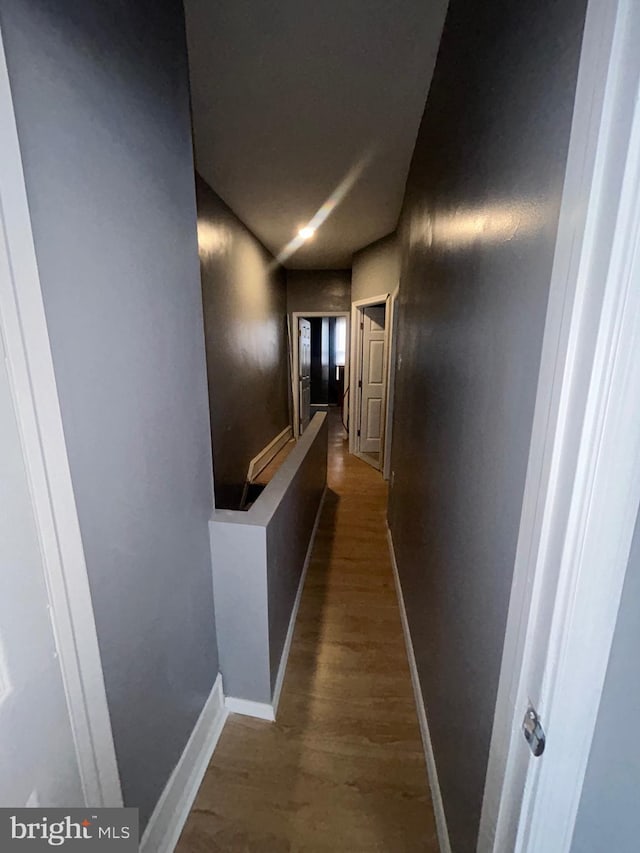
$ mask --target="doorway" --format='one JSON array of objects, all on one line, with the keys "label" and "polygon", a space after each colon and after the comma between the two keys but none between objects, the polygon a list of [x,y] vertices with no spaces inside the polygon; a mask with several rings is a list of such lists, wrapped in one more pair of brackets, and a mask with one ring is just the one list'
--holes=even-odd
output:
[{"label": "doorway", "polygon": [[392,324],[390,296],[386,295],[354,303],[352,320],[354,331],[352,362],[354,370],[351,382],[351,410],[354,416],[349,431],[351,452],[379,470],[383,471],[385,456],[385,438],[389,408],[389,355],[390,331]]},{"label": "doorway", "polygon": [[347,416],[345,410],[349,371],[349,316],[347,312],[294,312],[292,324],[298,345],[293,347],[292,372],[293,377],[292,392],[294,407],[294,435],[298,438],[304,431],[314,413],[340,407],[343,422]]}]

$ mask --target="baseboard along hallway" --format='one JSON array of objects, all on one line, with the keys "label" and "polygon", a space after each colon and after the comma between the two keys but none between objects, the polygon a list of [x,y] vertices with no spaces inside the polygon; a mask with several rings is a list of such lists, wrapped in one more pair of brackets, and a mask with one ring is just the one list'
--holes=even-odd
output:
[{"label": "baseboard along hallway", "polygon": [[176,849],[178,853],[316,851],[388,851],[392,853],[436,853],[438,848],[426,768],[386,537],[387,486],[379,472],[347,452],[346,435],[337,412],[330,415],[328,490],[305,584],[276,723],[230,714]]}]

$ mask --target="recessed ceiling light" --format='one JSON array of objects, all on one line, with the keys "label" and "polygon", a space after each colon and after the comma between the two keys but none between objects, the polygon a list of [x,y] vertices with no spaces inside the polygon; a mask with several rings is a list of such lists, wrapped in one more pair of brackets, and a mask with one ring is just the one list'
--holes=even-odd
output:
[{"label": "recessed ceiling light", "polygon": [[298,236],[305,240],[310,239],[315,233],[315,229],[309,225],[304,227],[300,228],[298,232]]}]

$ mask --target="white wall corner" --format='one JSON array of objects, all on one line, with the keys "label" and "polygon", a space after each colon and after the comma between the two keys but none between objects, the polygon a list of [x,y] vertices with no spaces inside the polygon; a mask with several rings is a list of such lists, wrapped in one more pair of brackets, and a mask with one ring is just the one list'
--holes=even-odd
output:
[{"label": "white wall corner", "polygon": [[235,697],[225,697],[225,706],[228,712],[256,718],[271,722],[275,721],[275,712],[272,704],[259,702]]},{"label": "white wall corner", "polygon": [[189,814],[201,783],[224,726],[228,714],[223,693],[222,677],[219,673],[212,689],[183,752],[164,789],[144,832],[140,845],[140,853],[172,853],[176,845]]},{"label": "white wall corner", "polygon": [[435,757],[428,725],[427,715],[418,673],[415,656],[403,596],[391,531],[387,527],[387,534],[394,578],[412,682],[418,718],[423,744],[435,818],[438,840],[441,853],[451,853],[451,848],[443,802],[439,783]]}]

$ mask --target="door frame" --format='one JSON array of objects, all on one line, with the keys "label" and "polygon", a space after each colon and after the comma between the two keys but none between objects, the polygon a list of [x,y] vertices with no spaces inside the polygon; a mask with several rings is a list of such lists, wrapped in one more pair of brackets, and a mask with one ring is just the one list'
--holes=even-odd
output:
[{"label": "door frame", "polygon": [[292,361],[291,386],[293,405],[293,418],[292,431],[296,441],[300,436],[299,397],[299,349],[297,332],[299,319],[326,317],[346,317],[346,336],[345,369],[344,374],[346,379],[350,374],[350,315],[348,311],[297,311],[291,313]]},{"label": "door frame", "polygon": [[384,443],[384,451],[382,463],[383,480],[390,480],[391,474],[391,458],[394,402],[395,396],[395,380],[397,360],[397,335],[398,313],[399,284],[390,296],[389,303],[389,331],[388,346],[387,395]]},{"label": "door frame", "polygon": [[51,617],[75,745],[85,803],[67,805],[122,807],[122,797],[86,565],[68,460],[31,225],[18,136],[2,35],[0,30],[0,328],[15,407],[49,597]]},{"label": "door frame", "polygon": [[391,313],[390,308],[391,296],[388,292],[380,295],[359,300],[352,302],[351,317],[351,327],[354,331],[351,342],[351,372],[349,386],[349,412],[354,414],[353,421],[349,419],[349,452],[363,459],[371,464],[370,460],[361,454],[356,425],[360,423],[361,411],[361,396],[358,392],[358,381],[362,371],[362,313],[364,308],[375,305],[385,304],[385,335],[384,339],[385,351],[385,387],[383,409],[381,447],[379,465],[374,467],[383,472],[384,467],[386,426],[388,418],[388,404],[389,400],[388,385],[388,371],[391,333],[390,329]]},{"label": "door frame", "polygon": [[[636,427],[640,405],[640,173],[640,52],[640,7],[634,0],[590,1],[588,5],[549,300],[521,520],[480,827],[478,853],[525,852],[569,853],[614,633],[640,497],[640,432]],[[530,756],[520,728],[529,699],[533,700],[547,734],[547,749],[539,759]]]}]

